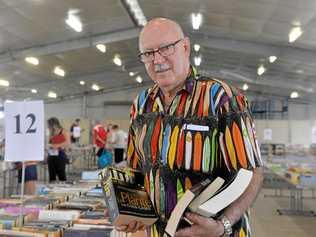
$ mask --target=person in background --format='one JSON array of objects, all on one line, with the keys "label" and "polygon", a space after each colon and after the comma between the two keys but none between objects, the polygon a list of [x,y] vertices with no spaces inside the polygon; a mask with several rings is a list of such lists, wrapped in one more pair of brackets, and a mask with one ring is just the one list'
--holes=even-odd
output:
[{"label": "person in background", "polygon": [[96,153],[97,157],[99,157],[102,155],[103,151],[105,148],[106,143],[107,139],[107,132],[105,128],[101,123],[100,121],[96,121],[96,123],[93,129],[93,142],[94,146],[98,149]]},{"label": "person in background", "polygon": [[49,182],[53,182],[56,181],[56,175],[60,181],[66,181],[66,165],[69,161],[66,154],[66,150],[70,144],[70,136],[61,125],[58,119],[54,117],[47,120],[49,130],[48,159]]},{"label": "person in background", "polygon": [[108,151],[114,154],[113,141],[113,126],[110,122],[108,125],[107,123],[106,129],[107,133],[106,144],[105,146],[107,150]]},{"label": "person in background", "polygon": [[[25,164],[25,174],[24,183],[25,181],[24,188],[24,194],[29,195],[35,195],[36,193],[36,183],[38,179],[37,170],[37,162],[35,161],[26,161]],[[22,180],[22,164],[21,162],[17,162],[15,165],[18,170],[18,183],[21,184]]]},{"label": "person in background", "polygon": [[114,159],[116,165],[124,160],[124,149],[126,148],[125,137],[125,133],[123,130],[119,129],[119,126],[117,125],[113,125],[112,128],[112,143],[114,150]]},{"label": "person in background", "polygon": [[[36,181],[38,180],[37,171],[37,162],[35,161],[26,161],[25,164],[25,174],[24,183],[25,181],[24,190],[24,194],[28,195],[32,195],[36,194]],[[21,184],[22,180],[22,163],[20,162],[16,162],[12,165],[18,170],[18,183]],[[0,143],[0,148],[2,152],[3,155],[4,153],[5,143],[5,139],[3,139]]]},{"label": "person in background", "polygon": [[[207,77],[199,76],[196,69],[190,64],[190,40],[184,34],[180,26],[174,21],[164,18],[155,18],[147,23],[142,30],[139,37],[139,60],[144,63],[148,76],[155,82],[153,86],[140,92],[133,104],[131,110],[131,123],[129,132],[128,155],[129,165],[133,168],[141,170],[144,175],[145,188],[154,199],[154,206],[158,208],[158,219],[154,225],[147,227],[148,236],[166,236],[165,227],[172,211],[184,191],[208,178],[213,179],[219,176],[223,178],[228,182],[234,177],[240,168],[248,169],[253,171],[252,180],[243,194],[235,201],[227,207],[215,218],[207,218],[188,211],[185,216],[193,225],[176,231],[176,237],[217,237],[222,236],[247,237],[251,236],[250,219],[248,209],[255,199],[260,189],[263,179],[263,171],[260,153],[256,138],[254,124],[246,97],[238,90],[222,81]],[[128,225],[116,227],[119,231],[134,232],[143,228],[143,222],[132,221]]]},{"label": "person in background", "polygon": [[72,125],[71,124],[70,131],[71,135],[70,139],[71,143],[73,143],[78,144],[80,140],[82,130],[81,129],[80,124],[80,120],[78,117]]}]

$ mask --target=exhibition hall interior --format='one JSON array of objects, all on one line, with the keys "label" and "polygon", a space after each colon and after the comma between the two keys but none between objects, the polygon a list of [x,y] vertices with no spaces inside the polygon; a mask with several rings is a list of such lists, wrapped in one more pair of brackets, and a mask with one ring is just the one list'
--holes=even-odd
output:
[{"label": "exhibition hall interior", "polygon": [[[316,0],[0,0],[0,236],[69,237],[75,236],[120,237],[171,236],[168,227],[174,225],[176,236],[210,236],[299,237],[315,237],[316,220]],[[193,202],[202,199],[202,194],[208,197],[197,205],[197,210],[217,200],[222,207],[211,215],[193,211]],[[146,213],[136,202],[150,202],[151,214]],[[186,216],[191,211],[205,222],[196,223]],[[210,189],[215,189],[208,194],[203,193],[201,185]],[[249,180],[242,174],[246,169],[252,174]],[[181,227],[180,219],[187,221],[185,229]],[[222,186],[217,183],[219,177],[223,182]],[[200,223],[209,223],[204,229]],[[125,197],[123,190],[131,195]],[[128,199],[130,204],[121,204]]]}]

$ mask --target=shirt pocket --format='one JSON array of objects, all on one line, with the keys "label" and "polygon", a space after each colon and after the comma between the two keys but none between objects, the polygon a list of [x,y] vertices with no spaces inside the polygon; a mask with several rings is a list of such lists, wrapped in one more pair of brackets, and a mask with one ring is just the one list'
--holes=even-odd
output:
[{"label": "shirt pocket", "polygon": [[189,171],[208,173],[212,173],[216,168],[219,164],[218,153],[218,127],[216,119],[187,119],[183,121],[179,135],[176,160],[177,168],[182,169]]}]

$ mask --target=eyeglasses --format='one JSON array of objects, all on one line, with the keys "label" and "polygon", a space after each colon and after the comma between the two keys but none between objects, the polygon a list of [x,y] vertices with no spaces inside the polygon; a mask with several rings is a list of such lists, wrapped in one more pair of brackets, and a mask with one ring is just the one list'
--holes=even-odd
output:
[{"label": "eyeglasses", "polygon": [[180,39],[172,43],[158,48],[159,49],[144,52],[139,54],[138,57],[140,61],[144,63],[148,63],[154,61],[155,55],[155,54],[157,51],[160,55],[165,57],[174,54],[175,50],[175,46],[183,39]]}]

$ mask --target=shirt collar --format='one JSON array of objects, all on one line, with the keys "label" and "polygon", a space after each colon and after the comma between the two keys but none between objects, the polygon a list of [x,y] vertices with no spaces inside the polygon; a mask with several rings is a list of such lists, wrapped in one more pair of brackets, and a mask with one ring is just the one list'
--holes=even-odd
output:
[{"label": "shirt collar", "polygon": [[[197,72],[196,68],[191,65],[190,66],[190,70],[189,74],[186,79],[182,89],[177,93],[179,93],[183,91],[185,91],[190,95],[192,94],[194,86],[194,82],[197,78]],[[150,90],[149,92],[149,96],[153,99],[158,95],[161,93],[162,93],[160,89],[156,83]]]}]

